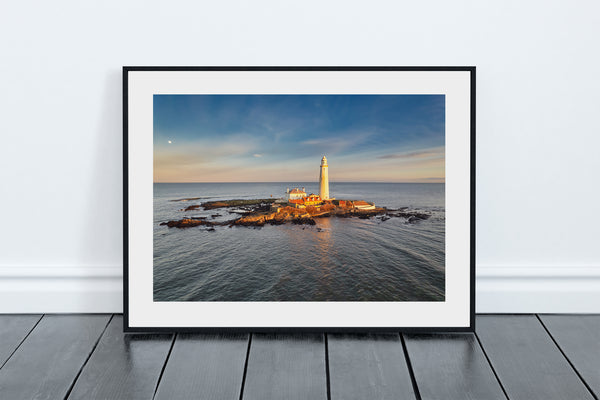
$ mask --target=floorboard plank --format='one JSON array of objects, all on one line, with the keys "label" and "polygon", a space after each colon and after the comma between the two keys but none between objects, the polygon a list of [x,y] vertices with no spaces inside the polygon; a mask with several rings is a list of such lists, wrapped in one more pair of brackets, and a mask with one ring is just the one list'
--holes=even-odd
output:
[{"label": "floorboard plank", "polygon": [[7,360],[40,319],[42,315],[0,315],[0,367],[4,365]]},{"label": "floorboard plank", "polygon": [[561,349],[590,388],[596,397],[600,398],[600,315],[540,315],[539,317]]},{"label": "floorboard plank", "polygon": [[255,334],[252,338],[243,396],[243,400],[267,400],[272,399],[303,400],[307,399],[316,400],[327,400],[327,388],[324,335],[320,334]]},{"label": "floorboard plank", "polygon": [[409,371],[405,358],[400,336],[396,333],[387,334],[328,334],[328,350],[331,400],[354,399],[359,400],[368,399],[411,399],[415,398]]},{"label": "floorboard plank", "polygon": [[515,315],[509,316],[495,315],[477,316],[476,331],[481,343],[509,398],[513,400],[524,399],[530,400],[569,399],[594,399],[587,389],[553,342],[538,319],[533,315]]},{"label": "floorboard plank", "polygon": [[239,400],[247,353],[249,334],[178,334],[156,394],[155,400],[184,400],[193,399],[216,400]]},{"label": "floorboard plank", "polygon": [[75,378],[88,358],[110,319],[110,315],[45,315],[19,348],[0,371],[0,398],[14,400],[24,399],[49,400],[63,399],[68,392]]},{"label": "floorboard plank", "polygon": [[123,317],[119,315],[113,318],[92,355],[82,371],[68,399],[73,400],[98,399],[125,399],[132,400],[152,398],[172,343],[173,335],[169,334],[151,334],[145,335],[123,334]]},{"label": "floorboard plank", "polygon": [[422,400],[435,399],[465,399],[482,400],[487,399],[494,400],[507,399],[491,368],[474,334],[434,334],[430,335],[405,334],[404,338],[411,364]]}]

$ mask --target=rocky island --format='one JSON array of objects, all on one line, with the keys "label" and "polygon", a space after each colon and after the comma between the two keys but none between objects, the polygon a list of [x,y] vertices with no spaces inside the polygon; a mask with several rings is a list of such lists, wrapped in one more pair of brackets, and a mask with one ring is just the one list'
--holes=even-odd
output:
[{"label": "rocky island", "polygon": [[[364,219],[376,217],[382,221],[395,217],[404,218],[409,224],[428,219],[431,215],[416,211],[411,211],[406,208],[397,210],[384,207],[377,207],[370,203],[359,200],[331,200],[320,204],[301,207],[292,206],[288,203],[280,202],[276,199],[261,199],[247,200],[235,199],[229,200],[210,201],[188,207],[180,211],[191,211],[200,209],[207,210],[223,209],[229,213],[238,215],[238,217],[224,221],[210,221],[205,217],[192,217],[160,223],[169,227],[184,228],[199,226],[213,227],[218,226],[251,226],[258,227],[266,225],[279,225],[287,223],[303,225],[316,225],[315,219],[332,217],[343,218],[350,218],[354,217]],[[220,216],[220,214],[215,214],[211,217]]]}]

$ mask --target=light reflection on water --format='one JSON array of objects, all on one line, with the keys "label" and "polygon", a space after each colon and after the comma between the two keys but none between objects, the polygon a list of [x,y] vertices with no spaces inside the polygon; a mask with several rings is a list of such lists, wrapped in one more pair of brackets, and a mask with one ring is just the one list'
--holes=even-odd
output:
[{"label": "light reflection on water", "polygon": [[[215,215],[215,210],[186,212],[178,211],[192,204],[199,204],[206,199],[185,203],[168,201],[183,197],[239,198],[265,198],[287,184],[155,184],[154,223],[154,297],[156,301],[440,301],[444,299],[445,275],[444,235],[445,225],[443,184],[336,184],[337,192],[345,194],[346,198],[378,199],[376,204],[393,208],[408,206],[433,213],[432,219],[409,225],[403,219],[393,218],[385,222],[375,219],[364,220],[353,218],[318,218],[316,226],[285,225],[264,227],[259,229],[243,227],[217,227],[213,233],[202,227],[181,230],[158,225],[163,221],[191,216]],[[220,209],[218,220],[232,219],[237,216]],[[310,183],[296,185],[309,187]]]}]

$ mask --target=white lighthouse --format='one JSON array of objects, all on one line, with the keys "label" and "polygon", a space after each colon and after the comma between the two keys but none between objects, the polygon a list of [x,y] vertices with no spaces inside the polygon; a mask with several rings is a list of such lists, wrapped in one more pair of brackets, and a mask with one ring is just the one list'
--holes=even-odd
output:
[{"label": "white lighthouse", "polygon": [[329,200],[329,188],[328,171],[328,167],[327,160],[325,156],[323,156],[321,161],[319,182],[320,184],[320,198],[323,200]]}]

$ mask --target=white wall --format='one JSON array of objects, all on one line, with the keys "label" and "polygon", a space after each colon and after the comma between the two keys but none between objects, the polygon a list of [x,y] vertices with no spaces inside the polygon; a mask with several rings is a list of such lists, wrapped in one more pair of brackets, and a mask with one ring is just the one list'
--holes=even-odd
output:
[{"label": "white wall", "polygon": [[477,220],[478,310],[503,312],[600,311],[600,220],[599,205],[600,89],[598,39],[600,35],[600,3],[592,1],[427,1],[423,2],[273,1],[112,1],[61,1],[4,1],[0,10],[0,129],[2,141],[0,150],[0,311],[117,311],[121,309],[121,133],[121,65],[477,65]]}]

